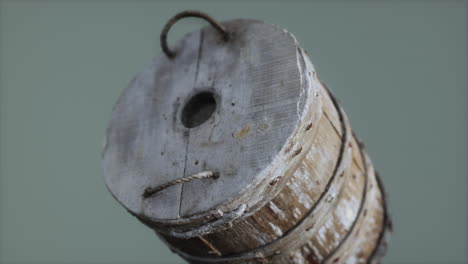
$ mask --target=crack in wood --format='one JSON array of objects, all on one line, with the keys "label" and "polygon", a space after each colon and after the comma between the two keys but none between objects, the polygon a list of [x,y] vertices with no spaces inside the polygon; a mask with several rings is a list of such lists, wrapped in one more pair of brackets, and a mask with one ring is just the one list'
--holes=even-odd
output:
[{"label": "crack in wood", "polygon": [[[199,68],[201,58],[203,41],[204,34],[202,29],[200,32],[200,38],[198,52],[196,67],[195,72],[193,85],[195,86],[196,83],[198,78]],[[186,175],[187,164],[189,151],[190,137],[190,127],[187,132],[187,141],[185,151],[185,159],[184,164],[183,177],[187,176]],[[183,199],[184,183],[182,183],[179,201],[178,216],[179,219],[180,217],[182,206]]]}]

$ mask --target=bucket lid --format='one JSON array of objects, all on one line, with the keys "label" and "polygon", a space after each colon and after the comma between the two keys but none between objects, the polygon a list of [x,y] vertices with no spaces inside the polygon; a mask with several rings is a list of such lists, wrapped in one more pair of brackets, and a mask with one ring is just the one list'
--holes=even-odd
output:
[{"label": "bucket lid", "polygon": [[[114,106],[103,149],[103,166],[106,185],[115,198],[132,213],[157,221],[187,219],[225,206],[235,208],[239,205],[227,205],[266,180],[275,179],[272,164],[282,162],[289,150],[287,144],[298,132],[304,121],[308,105],[314,105],[314,88],[310,81],[313,69],[293,35],[283,29],[259,21],[242,19],[222,23],[230,36],[226,41],[218,30],[210,26],[188,34],[174,45],[175,56],[170,58],[164,54],[157,58],[132,80]],[[254,194],[261,198],[263,193],[261,188]],[[306,122],[313,121],[314,116],[308,116]]]}]

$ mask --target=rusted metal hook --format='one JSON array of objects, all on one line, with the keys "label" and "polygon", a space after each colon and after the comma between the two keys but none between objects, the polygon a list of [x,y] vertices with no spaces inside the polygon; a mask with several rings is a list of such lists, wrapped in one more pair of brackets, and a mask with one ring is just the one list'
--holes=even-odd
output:
[{"label": "rusted metal hook", "polygon": [[225,41],[227,41],[229,37],[226,28],[207,14],[199,11],[188,10],[179,13],[175,15],[170,19],[168,21],[161,32],[160,39],[162,49],[166,56],[171,59],[175,57],[176,52],[172,50],[168,47],[167,40],[167,36],[170,29],[177,21],[183,18],[190,17],[196,17],[204,19],[210,23],[222,36]]}]

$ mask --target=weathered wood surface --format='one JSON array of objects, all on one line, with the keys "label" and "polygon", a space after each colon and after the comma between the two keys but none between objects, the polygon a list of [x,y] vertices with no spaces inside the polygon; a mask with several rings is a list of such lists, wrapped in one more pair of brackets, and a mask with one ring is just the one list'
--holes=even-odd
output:
[{"label": "weathered wood surface", "polygon": [[[384,221],[384,203],[380,187],[377,183],[372,165],[365,152],[352,134],[345,116],[341,125],[339,114],[326,90],[322,87],[320,97],[323,101],[323,114],[318,124],[318,131],[310,150],[299,165],[279,194],[257,212],[241,220],[233,222],[232,226],[207,235],[185,239],[179,239],[162,234],[161,237],[169,243],[175,251],[195,263],[263,263],[365,263],[373,261],[375,252],[381,244],[380,235],[388,230],[388,226]],[[341,145],[345,146],[340,165],[339,158]],[[349,141],[342,134],[346,129],[349,136]]]},{"label": "weathered wood surface", "polygon": [[[390,227],[384,196],[369,158],[353,134],[346,115],[334,97],[319,79],[313,65],[294,37],[283,29],[254,20],[235,20],[223,23],[231,34],[229,42],[223,42],[215,30],[209,27],[187,35],[176,45],[177,55],[172,61],[161,56],[135,78],[119,100],[114,109],[103,152],[103,162],[106,184],[113,195],[127,210],[152,229],[178,254],[193,263],[365,263],[380,260],[386,240],[386,234]],[[203,92],[211,93],[216,103],[214,113],[201,125],[187,128],[182,119],[184,106],[195,95]],[[219,173],[219,178],[195,180],[174,185],[146,198],[142,195],[146,188],[167,183],[176,179],[206,170]]]},{"label": "weathered wood surface", "polygon": [[[258,191],[262,188],[267,192],[272,189],[268,184],[278,161],[286,159],[285,155],[277,155],[284,146],[286,141],[293,137],[303,137],[305,132],[299,131],[294,135],[300,117],[314,123],[319,114],[320,103],[312,97],[306,107],[304,101],[317,91],[303,83],[303,67],[299,66],[297,45],[292,35],[278,28],[257,21],[236,20],[225,24],[235,30],[236,37],[228,42],[222,42],[216,31],[210,28],[188,35],[178,46],[179,54],[172,62],[163,56],[158,59],[133,81],[121,97],[115,108],[107,135],[103,166],[107,185],[116,198],[133,213],[163,224],[172,223],[176,225],[193,216],[205,213],[220,205],[223,212],[235,210],[244,202],[250,209],[263,198],[247,186],[256,185]],[[212,117],[203,125],[189,129],[183,126],[180,117],[181,109],[191,96],[203,90],[215,94],[216,109]],[[216,171],[222,176],[216,180],[194,181],[169,188],[148,199],[143,199],[141,195],[148,186],[156,186],[177,178],[196,173],[204,170]]]}]

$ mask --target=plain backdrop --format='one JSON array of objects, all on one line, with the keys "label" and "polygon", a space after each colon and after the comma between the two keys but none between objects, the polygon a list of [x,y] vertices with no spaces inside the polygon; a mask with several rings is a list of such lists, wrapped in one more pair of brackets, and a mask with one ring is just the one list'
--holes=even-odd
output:
[{"label": "plain backdrop", "polygon": [[[159,33],[165,22],[174,14],[185,9],[200,9],[220,20],[239,18],[254,18],[284,27],[294,34],[308,52],[320,76],[337,95],[349,116],[353,128],[364,142],[376,167],[382,176],[389,195],[395,231],[384,263],[466,263],[468,243],[467,164],[467,71],[467,21],[468,7],[466,1],[284,1],[207,1],[10,1],[0,3],[0,44],[1,190],[0,261],[7,263],[140,263],[182,263],[181,259],[171,253],[152,232],[127,213],[111,196],[104,186],[100,164],[102,140],[113,104],[131,79],[160,52]],[[176,25],[170,35],[170,44],[187,32],[199,29],[206,22],[187,18]]]}]

